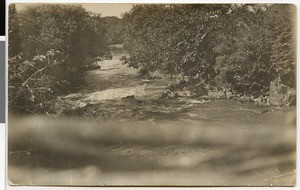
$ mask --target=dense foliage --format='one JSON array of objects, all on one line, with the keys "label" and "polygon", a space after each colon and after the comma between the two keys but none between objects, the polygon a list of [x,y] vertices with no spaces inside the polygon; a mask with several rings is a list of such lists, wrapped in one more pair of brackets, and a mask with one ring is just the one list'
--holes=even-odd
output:
[{"label": "dense foliage", "polygon": [[109,17],[104,17],[102,18],[103,26],[105,30],[106,37],[107,43],[112,44],[122,44],[124,41],[124,28],[123,19],[113,16]]},{"label": "dense foliage", "polygon": [[147,73],[156,71],[173,76],[180,76],[183,80],[179,82],[178,86],[183,89],[192,89],[202,95],[206,89],[227,89],[238,92],[257,94],[268,91],[271,82],[276,79],[295,89],[296,45],[296,11],[294,5],[234,4],[142,4],[136,5],[128,12],[124,14],[122,19],[115,17],[102,17],[98,14],[87,12],[82,6],[73,4],[42,4],[33,6],[21,11],[17,12],[15,5],[11,3],[9,10],[9,102],[10,109],[37,112],[49,110],[49,101],[60,94],[67,93],[78,86],[82,81],[81,76],[89,64],[97,60],[102,60],[111,58],[106,45],[116,43],[123,43],[131,56],[122,58],[124,64],[136,68],[141,68]]},{"label": "dense foliage", "polygon": [[281,78],[282,82],[295,88],[295,66],[296,62],[295,45],[296,41],[295,36],[295,7],[291,5],[246,5],[214,4],[208,5],[204,4],[192,5],[151,5],[137,5],[129,12],[124,14],[125,30],[125,45],[130,53],[130,57],[122,57],[123,62],[131,67],[137,68],[141,67],[150,71],[159,71],[168,74],[188,76],[194,82],[217,88],[225,88],[244,93],[257,93],[268,90],[271,81],[277,78]]},{"label": "dense foliage", "polygon": [[9,8],[9,89],[9,100],[10,108],[16,110],[30,110],[33,112],[45,111],[46,106],[45,102],[62,93],[67,93],[80,84],[82,75],[87,65],[98,59],[102,60],[110,57],[106,46],[106,42],[100,16],[88,13],[85,9],[78,5],[49,4],[34,6],[17,13],[14,3]]}]

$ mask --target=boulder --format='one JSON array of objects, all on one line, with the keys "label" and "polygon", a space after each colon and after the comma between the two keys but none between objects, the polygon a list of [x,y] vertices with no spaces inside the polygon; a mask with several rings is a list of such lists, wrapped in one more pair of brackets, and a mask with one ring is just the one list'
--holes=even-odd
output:
[{"label": "boulder", "polygon": [[187,96],[185,97],[190,97],[194,95],[194,94],[191,90],[187,90],[183,89],[185,90],[178,91],[178,95],[182,97]]},{"label": "boulder", "polygon": [[209,99],[218,99],[216,100],[222,99],[226,99],[226,93],[223,91],[208,91],[208,95]]},{"label": "boulder", "polygon": [[164,76],[161,72],[157,71],[156,71],[152,73],[152,78],[155,79],[163,79],[164,77]]},{"label": "boulder", "polygon": [[88,70],[94,70],[99,69],[102,67],[97,63],[99,62],[94,62],[89,64],[86,66],[87,71]]},{"label": "boulder", "polygon": [[295,105],[296,103],[296,91],[285,85],[277,82],[273,82],[270,86],[269,97],[269,101],[271,105],[276,106],[288,106]]},{"label": "boulder", "polygon": [[244,95],[239,98],[238,99],[238,103],[244,104],[242,103],[244,103],[253,101],[253,97],[248,95]]},{"label": "boulder", "polygon": [[162,98],[173,98],[171,99],[176,98],[178,97],[178,93],[170,90],[171,89],[165,89],[161,96],[159,97]]},{"label": "boulder", "polygon": [[296,90],[293,89],[289,91],[288,98],[288,102],[286,106],[289,106],[296,105]]},{"label": "boulder", "polygon": [[169,97],[171,98],[175,98],[179,95],[175,92],[170,92]]},{"label": "boulder", "polygon": [[270,105],[269,101],[269,97],[265,96],[264,98],[264,96],[260,96],[260,97],[254,99],[254,107],[269,107]]},{"label": "boulder", "polygon": [[208,101],[209,99],[210,98],[206,95],[202,95],[204,96],[200,96],[199,99],[201,100]]},{"label": "boulder", "polygon": [[233,93],[229,91],[228,90],[225,94],[227,99],[232,99],[233,97]]},{"label": "boulder", "polygon": [[73,109],[80,109],[85,107],[86,105],[87,107],[87,103],[86,102],[78,101],[77,100],[75,107],[74,105]]},{"label": "boulder", "polygon": [[131,96],[122,97],[121,99],[122,101],[133,100],[135,99],[134,95],[129,95]]}]

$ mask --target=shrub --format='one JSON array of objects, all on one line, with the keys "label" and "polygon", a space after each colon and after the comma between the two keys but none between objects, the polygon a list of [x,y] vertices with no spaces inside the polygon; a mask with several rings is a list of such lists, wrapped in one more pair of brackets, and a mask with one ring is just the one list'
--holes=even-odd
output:
[{"label": "shrub", "polygon": [[52,4],[34,5],[20,12],[16,12],[15,5],[11,4],[9,13],[10,17],[9,22],[9,83],[9,104],[12,111],[15,107],[24,110],[30,110],[33,112],[46,112],[45,102],[59,95],[68,93],[72,91],[83,83],[81,77],[87,65],[94,61],[112,58],[107,48],[100,15],[92,15],[79,5],[73,4]]}]

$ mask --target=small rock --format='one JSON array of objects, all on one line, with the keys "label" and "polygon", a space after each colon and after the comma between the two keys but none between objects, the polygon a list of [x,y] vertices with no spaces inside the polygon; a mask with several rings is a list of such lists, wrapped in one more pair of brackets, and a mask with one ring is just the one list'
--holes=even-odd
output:
[{"label": "small rock", "polygon": [[173,92],[172,91],[169,95],[170,98],[175,98],[179,95],[177,93]]},{"label": "small rock", "polygon": [[129,95],[131,96],[127,96],[120,99],[122,100],[134,100],[135,99],[134,95]]},{"label": "small rock", "polygon": [[88,104],[84,102],[78,102],[77,105],[78,108],[82,108],[86,106]]},{"label": "small rock", "polygon": [[182,97],[186,95],[185,94],[183,91],[178,91],[178,95]]},{"label": "small rock", "polygon": [[144,79],[143,78],[142,82],[148,83],[152,81],[148,79]]},{"label": "small rock", "polygon": [[194,95],[194,93],[190,90],[182,89],[184,90],[178,91],[178,95],[182,97],[187,96],[185,97],[190,97]]},{"label": "small rock", "polygon": [[87,70],[94,70],[99,69],[102,67],[97,63],[99,62],[95,62],[91,63],[88,65],[86,67]]},{"label": "small rock", "polygon": [[82,94],[80,93],[72,93],[74,94],[70,94],[64,97],[61,98],[64,99],[71,99],[72,100],[77,99],[82,97]]},{"label": "small rock", "polygon": [[225,99],[226,97],[226,95],[224,91],[208,91],[208,95],[209,99],[217,99],[217,100],[221,99]]},{"label": "small rock", "polygon": [[233,93],[229,91],[228,90],[225,94],[227,99],[231,99],[233,97]]},{"label": "small rock", "polygon": [[199,99],[203,100],[207,100],[205,101],[209,100],[209,97],[206,95],[202,95],[204,96],[200,96]]},{"label": "small rock", "polygon": [[189,101],[190,103],[195,104],[202,104],[206,102],[209,102],[209,100],[202,100],[204,99],[197,100],[193,99]]},{"label": "small rock", "polygon": [[254,99],[254,104],[255,102],[254,107],[268,107],[270,106],[269,99],[270,98],[261,96],[259,97]]},{"label": "small rock", "polygon": [[238,103],[242,104],[246,102],[250,102],[254,100],[253,99],[251,96],[244,95],[242,96],[238,99]]},{"label": "small rock", "polygon": [[184,76],[183,78],[185,82],[186,82],[190,81],[190,77],[188,76]]}]

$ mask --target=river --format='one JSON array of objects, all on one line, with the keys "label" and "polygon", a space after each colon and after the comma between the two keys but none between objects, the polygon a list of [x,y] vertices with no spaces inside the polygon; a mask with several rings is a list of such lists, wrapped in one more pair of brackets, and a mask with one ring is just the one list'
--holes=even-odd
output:
[{"label": "river", "polygon": [[100,100],[119,99],[128,96],[133,95],[136,97],[140,97],[146,95],[149,99],[149,95],[154,96],[159,96],[161,93],[172,80],[154,79],[150,81],[139,76],[138,69],[130,68],[125,65],[124,66],[120,60],[121,56],[128,56],[128,52],[124,49],[123,44],[116,44],[108,46],[111,50],[113,56],[111,60],[107,60],[99,63],[101,69],[89,71],[86,74],[84,78],[86,85],[80,90],[84,93],[91,93],[86,95],[89,99]]},{"label": "river", "polygon": [[[160,185],[187,186],[226,186],[253,185],[257,186],[290,185],[295,184],[295,107],[283,108],[284,113],[273,111],[263,112],[262,108],[254,108],[253,104],[247,103],[241,105],[232,100],[225,100],[206,102],[200,102],[195,99],[184,97],[176,99],[157,99],[166,86],[174,81],[170,79],[158,78],[149,80],[140,76],[137,69],[129,68],[118,60],[127,53],[121,45],[112,45],[113,59],[101,62],[101,69],[86,72],[84,79],[87,84],[76,93],[61,97],[58,103],[60,108],[65,106],[73,109],[61,110],[64,116],[71,116],[71,121],[58,117],[33,117],[16,119],[10,122],[9,133],[9,159],[8,166],[10,184],[29,185],[122,186],[126,185],[143,186],[148,185],[155,186]],[[133,96],[134,98],[125,99],[121,98]]]}]

